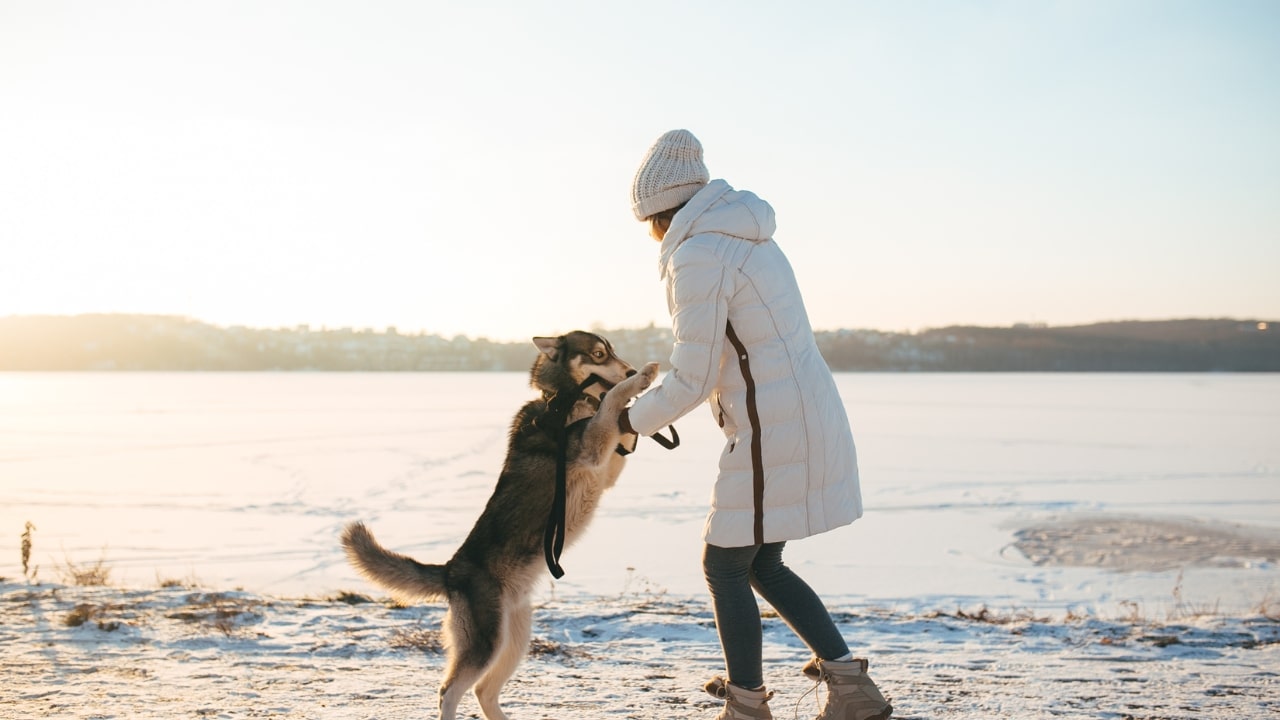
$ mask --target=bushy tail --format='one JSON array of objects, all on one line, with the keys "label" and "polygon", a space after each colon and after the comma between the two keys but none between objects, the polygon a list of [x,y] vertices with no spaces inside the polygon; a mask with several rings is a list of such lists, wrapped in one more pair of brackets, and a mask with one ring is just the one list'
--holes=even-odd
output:
[{"label": "bushy tail", "polygon": [[446,597],[445,576],[445,566],[423,564],[407,556],[390,551],[381,546],[362,522],[353,522],[346,527],[341,538],[350,563],[368,579],[392,593],[397,598],[403,600],[430,600]]}]

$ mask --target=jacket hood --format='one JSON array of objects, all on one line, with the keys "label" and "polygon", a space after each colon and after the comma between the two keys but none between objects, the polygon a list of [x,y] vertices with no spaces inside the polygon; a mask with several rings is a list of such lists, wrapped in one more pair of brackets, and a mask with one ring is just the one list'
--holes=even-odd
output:
[{"label": "jacket hood", "polygon": [[670,257],[684,240],[697,234],[712,233],[726,235],[753,242],[771,239],[776,229],[775,212],[768,203],[749,191],[736,191],[723,179],[715,179],[701,190],[675,215],[662,243],[660,253],[660,277],[665,278]]}]

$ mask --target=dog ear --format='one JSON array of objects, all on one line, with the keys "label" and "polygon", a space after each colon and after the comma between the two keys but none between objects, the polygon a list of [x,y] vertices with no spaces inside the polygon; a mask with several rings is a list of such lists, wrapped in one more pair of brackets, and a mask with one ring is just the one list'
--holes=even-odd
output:
[{"label": "dog ear", "polygon": [[540,352],[548,356],[550,360],[557,360],[563,339],[559,337],[534,337],[533,342]]}]

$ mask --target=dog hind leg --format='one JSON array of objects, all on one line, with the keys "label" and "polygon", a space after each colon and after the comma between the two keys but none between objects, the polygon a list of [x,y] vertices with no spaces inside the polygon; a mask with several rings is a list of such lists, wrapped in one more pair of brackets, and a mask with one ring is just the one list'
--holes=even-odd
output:
[{"label": "dog hind leg", "polygon": [[466,691],[480,676],[482,669],[451,662],[446,672],[445,678],[439,690],[439,720],[456,720],[457,708]]},{"label": "dog hind leg", "polygon": [[526,596],[505,610],[501,644],[493,661],[475,686],[475,695],[487,720],[506,720],[507,717],[501,709],[498,700],[500,691],[516,670],[528,652],[531,630],[532,607]]},{"label": "dog hind leg", "polygon": [[[500,638],[501,614],[495,593],[469,598],[460,594],[451,596],[449,612],[445,622],[446,643],[448,647],[448,659],[439,692],[440,720],[455,720],[458,705],[467,691],[473,687],[493,660]],[[493,720],[507,720],[502,715]]]}]

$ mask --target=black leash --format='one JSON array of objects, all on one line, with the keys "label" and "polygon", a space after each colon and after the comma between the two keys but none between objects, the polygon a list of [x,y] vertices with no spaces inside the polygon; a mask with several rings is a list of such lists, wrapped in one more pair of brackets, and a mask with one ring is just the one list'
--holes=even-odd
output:
[{"label": "black leash", "polygon": [[[680,445],[680,438],[673,424],[668,426],[671,432],[672,438],[668,439],[657,432],[653,433],[650,437],[662,447],[669,450],[674,449]],[[614,451],[618,454],[624,456],[631,454],[635,449],[628,449],[620,443]]]},{"label": "black leash", "polygon": [[[554,430],[557,447],[556,480],[550,516],[544,532],[544,555],[549,569],[554,578],[560,579],[565,573],[558,562],[563,550],[567,528],[566,518],[567,510],[567,438],[570,427],[579,423],[589,421],[590,416],[570,425],[565,422],[569,412],[588,386],[598,383],[608,388],[613,387],[596,374],[592,374],[570,394],[563,398],[559,392],[550,399],[547,418],[556,425]],[[669,428],[673,437],[669,440],[656,433],[651,436],[660,445],[669,450],[679,446],[681,440],[672,424]],[[632,452],[619,443],[615,451],[624,456]]]},{"label": "black leash", "polygon": [[680,445],[680,438],[673,424],[668,426],[672,436],[669,440],[657,432],[653,433],[650,437],[661,446],[668,450],[674,449]]}]

